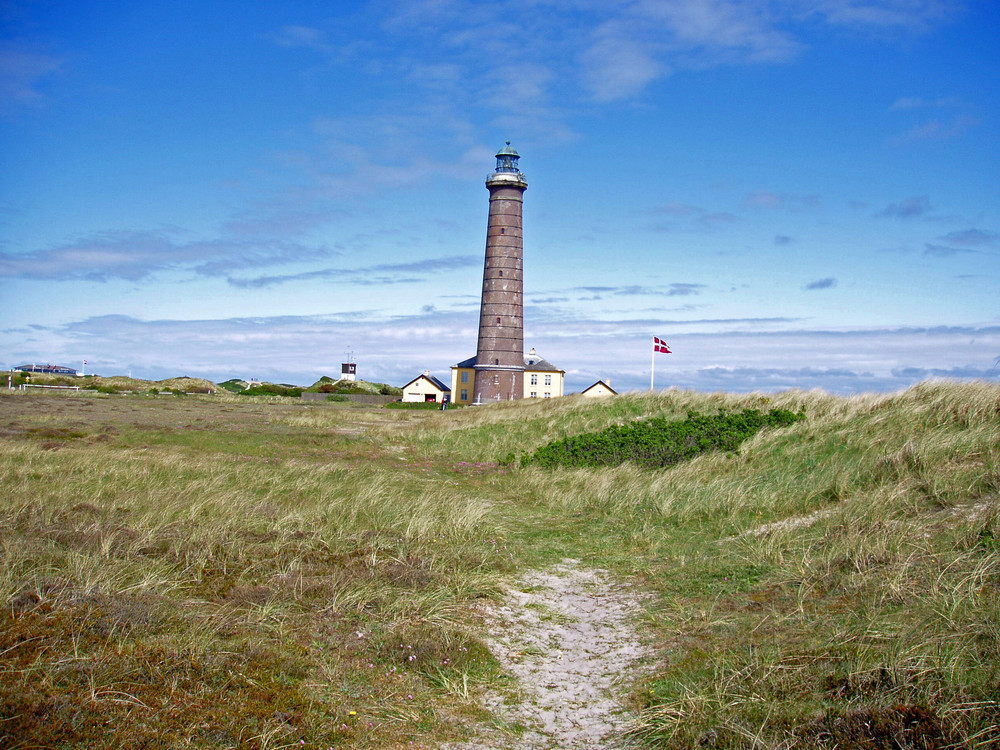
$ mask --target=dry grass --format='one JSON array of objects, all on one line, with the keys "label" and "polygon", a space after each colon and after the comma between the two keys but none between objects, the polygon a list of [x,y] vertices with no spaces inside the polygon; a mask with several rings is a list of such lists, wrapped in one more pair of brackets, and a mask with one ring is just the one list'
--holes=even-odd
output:
[{"label": "dry grass", "polygon": [[[507,575],[570,556],[613,569],[653,594],[642,617],[659,644],[659,663],[632,695],[640,719],[632,739],[648,747],[992,747],[1000,741],[1000,387],[979,383],[927,383],[897,394],[839,398],[816,392],[740,396],[669,391],[593,401],[569,398],[437,412],[409,412],[216,397],[160,398],[0,394],[0,601],[5,603],[0,635],[0,747],[184,747],[392,747],[462,736],[464,725],[485,720],[475,696],[503,678],[478,637],[472,612],[478,598],[495,596]],[[805,409],[808,421],[757,435],[734,454],[710,454],[671,469],[546,470],[498,466],[498,460],[562,437],[646,417],[743,408]]]},{"label": "dry grass", "polygon": [[[491,593],[510,562],[494,526],[483,525],[491,503],[433,478],[425,469],[352,436],[286,430],[279,410],[262,426],[259,406],[228,413],[225,402],[195,407],[209,425],[176,428],[194,415],[171,404],[165,411],[134,400],[131,413],[103,407],[121,400],[22,396],[0,399],[9,433],[0,443],[0,483],[3,487],[0,598],[7,612],[0,639],[1,746],[142,746],[276,747],[290,743],[382,747],[440,729],[436,696],[427,675],[462,676],[476,684],[491,677],[491,659],[468,631],[468,602]],[[75,424],[72,436],[56,437],[59,423]],[[477,711],[470,700],[453,708],[460,713]],[[284,439],[279,446],[263,443],[257,435]],[[111,440],[96,440],[112,424]]]}]

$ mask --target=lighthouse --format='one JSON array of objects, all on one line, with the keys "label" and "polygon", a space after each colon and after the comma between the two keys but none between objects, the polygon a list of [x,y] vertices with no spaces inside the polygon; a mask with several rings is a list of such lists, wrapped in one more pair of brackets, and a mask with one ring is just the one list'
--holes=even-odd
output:
[{"label": "lighthouse", "polygon": [[522,216],[523,194],[527,187],[526,179],[518,167],[519,155],[508,140],[496,155],[496,169],[485,181],[489,192],[489,207],[478,341],[474,370],[473,403],[481,403],[522,398],[524,394],[523,309],[523,245]]}]

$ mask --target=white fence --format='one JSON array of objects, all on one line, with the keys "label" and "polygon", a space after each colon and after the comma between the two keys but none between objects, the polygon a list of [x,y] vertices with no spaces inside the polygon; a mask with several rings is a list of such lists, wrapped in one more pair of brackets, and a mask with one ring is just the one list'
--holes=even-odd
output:
[{"label": "white fence", "polygon": [[49,385],[34,384],[25,383],[18,386],[18,390],[25,390],[28,388],[44,388],[51,389],[70,390],[79,391],[81,387],[77,386]]}]

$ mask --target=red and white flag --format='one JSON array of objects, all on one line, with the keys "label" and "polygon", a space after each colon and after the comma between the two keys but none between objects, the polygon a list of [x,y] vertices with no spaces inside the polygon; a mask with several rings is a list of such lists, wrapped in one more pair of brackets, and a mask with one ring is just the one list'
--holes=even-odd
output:
[{"label": "red and white flag", "polygon": [[659,353],[672,353],[668,346],[666,342],[657,337],[654,337],[654,352]]}]

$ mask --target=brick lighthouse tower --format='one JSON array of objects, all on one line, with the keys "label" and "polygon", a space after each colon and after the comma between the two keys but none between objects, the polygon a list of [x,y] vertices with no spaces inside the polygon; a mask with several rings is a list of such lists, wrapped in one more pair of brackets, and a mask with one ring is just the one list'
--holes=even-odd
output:
[{"label": "brick lighthouse tower", "polygon": [[479,403],[522,398],[525,363],[523,347],[523,255],[522,212],[523,194],[527,186],[526,178],[518,169],[519,156],[508,140],[496,155],[497,162],[496,171],[485,180],[490,196],[480,320],[475,368],[473,403]]}]

